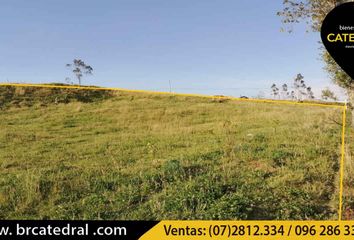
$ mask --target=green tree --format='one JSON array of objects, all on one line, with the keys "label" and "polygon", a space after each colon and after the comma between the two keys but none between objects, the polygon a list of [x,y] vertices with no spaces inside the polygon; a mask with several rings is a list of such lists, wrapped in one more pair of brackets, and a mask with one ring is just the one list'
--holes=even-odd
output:
[{"label": "green tree", "polygon": [[291,100],[295,100],[296,96],[295,98],[295,91],[291,91],[290,96]]},{"label": "green tree", "polygon": [[322,99],[327,100],[332,100],[336,101],[338,100],[334,93],[334,92],[327,88],[323,90],[322,91],[322,96],[321,94]]},{"label": "green tree", "polygon": [[[354,0],[283,0],[283,9],[276,14],[281,17],[281,18],[285,28],[284,31],[293,32],[293,25],[302,22],[306,22],[312,31],[319,32],[323,21],[327,14],[336,6],[345,2],[354,2]],[[354,101],[354,82],[336,63],[326,50],[322,46],[321,48],[322,56],[324,61],[326,64],[325,68],[329,74],[333,82],[342,87],[346,89],[352,101]]]},{"label": "green tree", "polygon": [[83,61],[80,59],[74,59],[72,64],[66,64],[66,67],[70,68],[74,75],[75,75],[79,82],[79,85],[81,85],[81,80],[84,75],[92,75],[93,69],[90,65],[88,65]]},{"label": "green tree", "polygon": [[282,95],[283,99],[287,99],[289,97],[288,86],[287,84],[283,84],[282,87]]},{"label": "green tree", "polygon": [[304,80],[304,76],[300,73],[295,77],[294,81],[293,86],[295,90],[296,99],[301,100],[304,95],[306,95],[306,85]]},{"label": "green tree", "polygon": [[308,99],[314,99],[315,97],[311,87],[307,87],[306,90],[306,94]]},{"label": "green tree", "polygon": [[279,88],[275,85],[277,84],[273,84],[271,87],[271,95],[273,95],[274,99],[278,96],[279,96]]}]

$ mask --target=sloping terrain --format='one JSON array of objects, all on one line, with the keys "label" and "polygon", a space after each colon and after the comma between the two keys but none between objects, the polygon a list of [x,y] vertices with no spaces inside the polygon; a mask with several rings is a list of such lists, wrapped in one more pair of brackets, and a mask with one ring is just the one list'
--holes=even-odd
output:
[{"label": "sloping terrain", "polygon": [[341,121],[341,115],[339,110],[329,108],[229,101],[220,102],[201,98],[113,92],[87,97],[88,91],[71,90],[0,87],[0,98],[2,102],[0,113],[0,219],[136,219],[140,220],[161,219],[335,219],[337,212],[337,193],[341,135],[341,126],[336,123]]}]

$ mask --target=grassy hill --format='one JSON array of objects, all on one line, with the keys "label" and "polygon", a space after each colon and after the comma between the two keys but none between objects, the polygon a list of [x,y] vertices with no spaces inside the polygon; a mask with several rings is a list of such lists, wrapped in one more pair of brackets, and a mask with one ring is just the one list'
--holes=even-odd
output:
[{"label": "grassy hill", "polygon": [[341,121],[340,110],[327,108],[230,101],[221,102],[195,97],[165,96],[139,93],[109,92],[30,88],[0,87],[0,200],[0,219],[9,219],[165,219],[336,219],[338,174],[340,154],[341,126],[335,123]]}]

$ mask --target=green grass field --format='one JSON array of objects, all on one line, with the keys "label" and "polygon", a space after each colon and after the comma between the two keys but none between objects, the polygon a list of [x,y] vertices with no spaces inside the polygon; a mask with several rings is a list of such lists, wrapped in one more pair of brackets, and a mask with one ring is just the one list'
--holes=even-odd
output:
[{"label": "green grass field", "polygon": [[121,220],[186,219],[336,219],[338,206],[338,177],[341,137],[341,115],[340,110],[328,108],[231,101],[219,102],[210,99],[115,92],[104,96],[71,90],[7,88],[0,87],[0,187],[0,219],[117,219]]}]

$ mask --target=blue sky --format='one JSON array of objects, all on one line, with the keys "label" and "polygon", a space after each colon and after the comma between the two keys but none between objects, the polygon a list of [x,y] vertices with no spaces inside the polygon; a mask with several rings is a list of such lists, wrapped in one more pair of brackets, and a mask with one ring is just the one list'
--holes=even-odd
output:
[{"label": "blue sky", "polygon": [[275,14],[282,6],[282,0],[119,0],[84,1],[78,0],[2,0],[0,10],[1,20],[0,57],[0,81],[35,83],[54,82],[63,82],[67,76],[73,77],[64,66],[75,58],[81,58],[94,68],[94,75],[83,80],[83,84],[164,91],[168,89],[171,80],[173,91],[212,94],[220,94],[236,96],[243,95],[255,96],[261,91],[268,95],[272,83],[291,83],[296,74],[300,72],[304,75],[307,83],[317,91],[331,85],[319,56],[319,33],[305,33],[305,26],[298,26],[294,34],[280,33],[281,21]]}]

